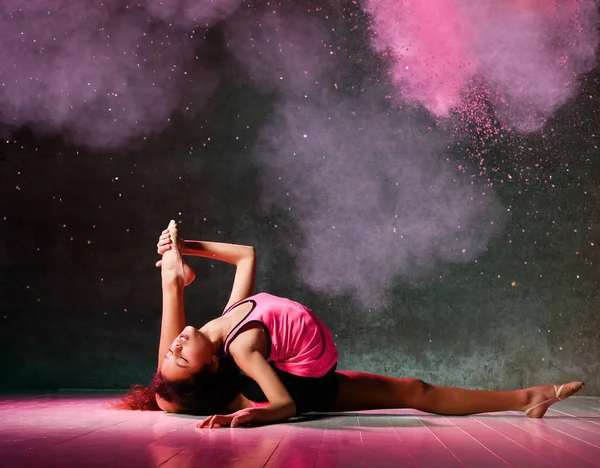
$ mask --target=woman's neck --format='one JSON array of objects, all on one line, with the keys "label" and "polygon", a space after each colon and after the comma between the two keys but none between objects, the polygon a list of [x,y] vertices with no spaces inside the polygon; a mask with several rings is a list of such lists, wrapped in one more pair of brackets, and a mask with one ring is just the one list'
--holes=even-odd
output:
[{"label": "woman's neck", "polygon": [[213,344],[216,351],[222,349],[229,334],[253,309],[253,302],[244,302],[246,303],[239,304],[225,314],[206,323],[200,330]]},{"label": "woman's neck", "polygon": [[231,324],[231,317],[223,316],[212,320],[205,324],[200,330],[211,342],[216,351],[224,346],[225,339],[234,325]]}]

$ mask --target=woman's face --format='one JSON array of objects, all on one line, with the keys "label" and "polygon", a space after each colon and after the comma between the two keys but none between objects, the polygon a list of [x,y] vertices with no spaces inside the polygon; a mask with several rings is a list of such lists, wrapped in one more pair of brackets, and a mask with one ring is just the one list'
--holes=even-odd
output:
[{"label": "woman's face", "polygon": [[177,338],[173,342],[163,361],[161,368],[161,372],[166,379],[175,381],[186,379],[204,367],[212,362],[212,358],[214,354],[213,345],[203,333],[191,326],[187,326]]}]

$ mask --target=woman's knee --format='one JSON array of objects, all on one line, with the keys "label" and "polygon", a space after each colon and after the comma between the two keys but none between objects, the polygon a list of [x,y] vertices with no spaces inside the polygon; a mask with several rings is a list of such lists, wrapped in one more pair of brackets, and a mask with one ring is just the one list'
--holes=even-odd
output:
[{"label": "woman's knee", "polygon": [[430,390],[432,386],[428,383],[420,379],[414,378],[410,378],[408,383],[410,395],[418,398],[419,397],[424,396]]}]

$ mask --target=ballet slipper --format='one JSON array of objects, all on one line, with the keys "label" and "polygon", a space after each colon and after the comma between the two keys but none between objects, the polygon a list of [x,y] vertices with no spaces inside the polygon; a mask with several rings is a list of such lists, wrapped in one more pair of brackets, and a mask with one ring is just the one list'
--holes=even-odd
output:
[{"label": "ballet slipper", "polygon": [[[584,383],[578,381],[560,385],[560,387],[553,385],[555,396],[545,400],[526,409],[525,414],[531,418],[542,418],[550,406],[555,403],[566,399],[571,396],[584,387]],[[541,413],[532,416],[532,412],[537,409],[546,406]]]}]

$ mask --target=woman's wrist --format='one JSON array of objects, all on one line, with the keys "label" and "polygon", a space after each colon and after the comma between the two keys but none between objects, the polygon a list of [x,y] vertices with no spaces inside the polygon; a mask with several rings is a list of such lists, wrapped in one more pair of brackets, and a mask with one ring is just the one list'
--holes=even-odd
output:
[{"label": "woman's wrist", "polygon": [[280,421],[284,421],[296,416],[296,406],[293,401],[286,404],[269,404],[268,406],[256,407],[251,408],[250,411],[253,421],[267,423],[271,423]]}]

